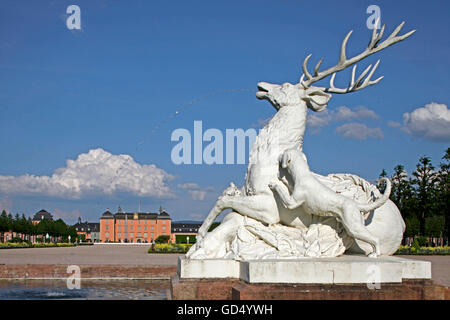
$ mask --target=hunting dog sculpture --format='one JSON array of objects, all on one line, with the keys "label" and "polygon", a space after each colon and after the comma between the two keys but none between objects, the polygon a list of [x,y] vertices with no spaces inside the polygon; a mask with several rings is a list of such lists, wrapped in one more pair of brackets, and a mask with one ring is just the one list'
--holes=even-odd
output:
[{"label": "hunting dog sculpture", "polygon": [[[386,188],[382,196],[374,202],[369,204],[361,204],[351,199],[337,193],[323,184],[312,174],[307,163],[306,157],[302,151],[295,149],[289,149],[284,152],[280,159],[280,164],[281,168],[286,170],[292,179],[293,184],[284,186],[288,179],[282,179],[270,183],[268,187],[280,196],[284,206],[291,210],[293,210],[301,206],[306,213],[313,215],[328,217],[335,217],[344,227],[349,235],[360,240],[367,242],[373,247],[373,252],[369,254],[369,257],[377,257],[380,253],[379,242],[378,238],[371,234],[365,227],[364,219],[360,212],[369,212],[378,208],[384,204],[389,198],[391,187],[390,179],[382,178],[386,183]],[[288,192],[289,188],[293,191]]]}]

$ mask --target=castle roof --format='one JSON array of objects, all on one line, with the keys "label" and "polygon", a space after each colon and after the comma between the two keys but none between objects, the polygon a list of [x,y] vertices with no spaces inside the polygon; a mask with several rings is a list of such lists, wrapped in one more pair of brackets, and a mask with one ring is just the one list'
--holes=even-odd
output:
[{"label": "castle roof", "polygon": [[109,219],[113,218],[113,214],[109,211],[109,209],[107,210],[102,214],[101,219],[106,219],[110,218]]},{"label": "castle roof", "polygon": [[107,211],[103,213],[100,219],[124,219],[131,220],[135,219],[146,220],[151,220],[162,219],[171,220],[170,216],[166,211],[162,211],[158,214],[159,213],[143,212],[134,212],[130,213],[128,212],[122,212],[120,211],[114,214],[112,214],[108,209]]},{"label": "castle roof", "polygon": [[35,221],[39,221],[45,219],[49,220],[53,220],[53,216],[48,212],[46,210],[42,209],[33,216],[32,220]]}]

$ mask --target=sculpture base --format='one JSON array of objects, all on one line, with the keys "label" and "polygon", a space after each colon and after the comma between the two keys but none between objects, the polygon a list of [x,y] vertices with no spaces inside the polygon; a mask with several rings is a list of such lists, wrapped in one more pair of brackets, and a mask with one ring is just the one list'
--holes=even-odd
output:
[{"label": "sculpture base", "polygon": [[431,281],[431,262],[421,261],[389,256],[375,259],[359,256],[346,255],[341,257],[331,258],[308,258],[292,260],[274,260],[238,261],[217,259],[203,260],[190,260],[180,257],[178,263],[178,273],[171,278],[171,298],[178,300],[205,299],[203,300],[254,299],[262,300],[269,299],[379,299],[450,299],[450,290]]},{"label": "sculpture base", "polygon": [[179,256],[178,265],[178,273],[181,279],[220,279],[227,278],[238,279],[248,283],[280,283],[325,284],[376,283],[400,283],[405,279],[431,279],[431,263],[427,261],[422,261],[389,256],[384,256],[377,258],[370,258],[360,255],[344,255],[339,257],[329,258],[309,258],[293,259],[240,261],[220,259],[190,260]]},{"label": "sculpture base", "polygon": [[450,300],[450,289],[436,284],[431,280],[406,280],[399,284],[382,284],[378,289],[369,289],[365,284],[335,284],[331,285],[323,284],[249,284],[237,279],[181,279],[177,274],[172,276],[171,281],[170,299],[177,300]]}]

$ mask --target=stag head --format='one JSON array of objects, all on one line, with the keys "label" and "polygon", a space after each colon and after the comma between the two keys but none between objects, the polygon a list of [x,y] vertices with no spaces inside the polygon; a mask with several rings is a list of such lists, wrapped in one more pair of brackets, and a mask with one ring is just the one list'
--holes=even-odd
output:
[{"label": "stag head", "polygon": [[[339,60],[336,65],[323,71],[319,71],[323,58],[317,63],[312,74],[308,71],[307,64],[312,55],[310,54],[304,59],[302,67],[303,73],[298,84],[285,83],[281,85],[264,82],[257,83],[259,91],[255,94],[258,99],[266,99],[278,110],[286,106],[305,105],[314,111],[321,111],[326,108],[327,104],[331,97],[331,93],[343,94],[357,91],[377,83],[384,77],[382,76],[372,81],[371,78],[379,64],[380,60],[377,61],[374,66],[370,65],[355,79],[356,69],[356,63],[377,52],[405,39],[414,33],[417,30],[413,30],[401,36],[397,36],[404,24],[403,21],[392,33],[386,40],[380,42],[385,29],[385,25],[383,25],[378,34],[374,27],[371,39],[366,49],[361,53],[349,59],[346,56],[346,45],[349,38],[353,31],[348,32],[341,45]],[[334,86],[334,80],[337,72],[344,70],[353,65],[351,80],[349,86],[345,88],[338,88]],[[312,86],[310,85],[325,78],[331,75],[329,87],[322,87]],[[379,25],[378,19],[375,25]]]},{"label": "stag head", "polygon": [[261,82],[257,84],[259,90],[256,94],[257,98],[268,100],[277,110],[283,107],[306,104],[306,106],[315,111],[320,111],[326,108],[328,102],[332,95],[327,93],[321,88],[312,86],[305,89],[300,83],[298,84],[285,83],[281,85],[264,82]]}]

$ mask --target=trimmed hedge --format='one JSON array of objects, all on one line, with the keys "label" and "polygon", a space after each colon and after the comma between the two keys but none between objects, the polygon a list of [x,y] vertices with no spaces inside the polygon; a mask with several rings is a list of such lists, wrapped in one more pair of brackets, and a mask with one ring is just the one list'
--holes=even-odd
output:
[{"label": "trimmed hedge", "polygon": [[156,243],[149,248],[148,253],[185,253],[189,250],[192,245],[193,244],[166,244],[168,243],[160,244]]},{"label": "trimmed hedge", "polygon": [[180,234],[175,236],[175,242],[178,244],[187,244],[187,237],[189,237],[189,244],[194,244],[196,241],[196,235],[190,235]]},{"label": "trimmed hedge", "polygon": [[73,247],[79,244],[69,243],[27,243],[29,242],[15,243],[10,242],[8,243],[0,243],[0,249],[4,249],[25,248],[38,248],[59,247]]},{"label": "trimmed hedge", "polygon": [[400,246],[400,247],[394,255],[450,255],[450,247],[448,246],[432,247],[428,247],[420,246],[422,247],[414,246]]}]

